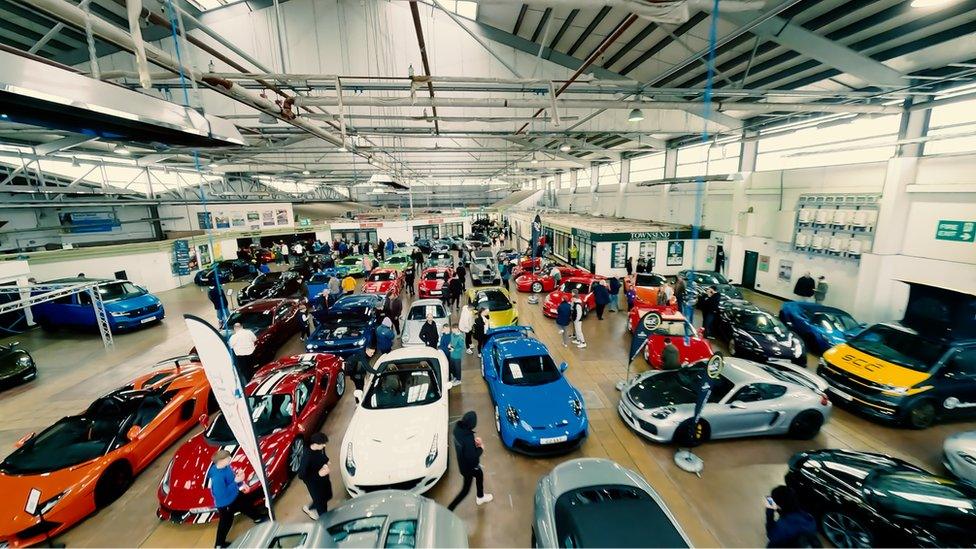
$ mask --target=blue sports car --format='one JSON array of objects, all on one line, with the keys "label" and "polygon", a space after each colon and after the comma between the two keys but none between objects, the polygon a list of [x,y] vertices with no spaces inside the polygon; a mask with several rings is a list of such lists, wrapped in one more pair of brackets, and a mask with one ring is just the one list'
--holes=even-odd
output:
[{"label": "blue sports car", "polygon": [[495,409],[495,424],[503,443],[509,448],[522,453],[538,455],[568,452],[580,445],[588,432],[588,419],[581,393],[562,375],[568,365],[564,362],[557,367],[545,345],[529,335],[531,328],[527,326],[510,326],[489,330],[482,354],[482,368]]},{"label": "blue sports car", "polygon": [[363,349],[375,340],[375,329],[380,323],[382,319],[380,312],[384,304],[385,296],[376,294],[346,295],[338,299],[329,309],[315,312],[317,323],[317,328],[306,341],[306,349],[311,352],[324,352],[334,354],[345,358]]},{"label": "blue sports car", "polygon": [[819,354],[836,345],[846,342],[848,338],[855,336],[865,328],[865,324],[859,323],[848,313],[836,308],[813,303],[792,301],[782,304],[779,316],[780,320],[804,339],[811,351]]}]

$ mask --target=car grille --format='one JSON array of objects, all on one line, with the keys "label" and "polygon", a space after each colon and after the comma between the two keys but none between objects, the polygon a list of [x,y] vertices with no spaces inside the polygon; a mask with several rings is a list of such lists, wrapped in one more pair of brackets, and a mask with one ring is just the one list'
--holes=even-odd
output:
[{"label": "car grille", "polygon": [[554,454],[567,452],[576,448],[580,444],[581,436],[561,442],[552,444],[538,445],[528,445],[525,441],[518,439],[515,440],[513,445],[516,450],[526,453],[533,454]]},{"label": "car grille", "polygon": [[61,525],[61,523],[52,521],[42,520],[36,524],[25,529],[17,533],[16,536],[20,539],[30,539],[44,534],[56,528]]},{"label": "car grille", "polygon": [[650,434],[655,435],[657,434],[657,426],[644,420],[639,417],[635,416],[633,417],[637,422],[641,428],[643,430]]},{"label": "car grille", "polygon": [[861,378],[853,377],[828,365],[821,367],[819,373],[829,384],[841,390],[860,396],[868,397],[880,395],[881,391],[887,388],[880,385]]},{"label": "car grille", "polygon": [[358,486],[359,489],[367,493],[388,489],[399,490],[410,490],[416,487],[423,479],[423,477],[386,485],[362,485]]},{"label": "car grille", "polygon": [[137,317],[156,312],[159,310],[160,306],[159,304],[155,304],[132,310],[125,312],[125,315],[129,317]]}]

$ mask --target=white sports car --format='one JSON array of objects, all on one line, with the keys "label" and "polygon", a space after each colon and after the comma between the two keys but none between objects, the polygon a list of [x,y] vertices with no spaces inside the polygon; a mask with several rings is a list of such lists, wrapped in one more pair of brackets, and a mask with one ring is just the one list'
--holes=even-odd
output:
[{"label": "white sports car", "polygon": [[366,378],[365,392],[355,391],[357,407],[343,438],[340,456],[342,478],[348,492],[353,497],[384,489],[406,490],[418,494],[424,493],[438,481],[447,469],[448,449],[448,391],[444,388],[448,377],[448,360],[442,351],[424,346],[411,346],[398,349],[382,356],[374,366],[380,373]]}]

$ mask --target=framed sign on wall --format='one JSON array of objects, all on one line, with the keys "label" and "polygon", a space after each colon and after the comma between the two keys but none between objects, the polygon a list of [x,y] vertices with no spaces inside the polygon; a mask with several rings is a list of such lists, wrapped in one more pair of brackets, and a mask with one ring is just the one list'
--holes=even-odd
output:
[{"label": "framed sign on wall", "polygon": [[667,266],[680,266],[683,264],[684,250],[684,241],[668,241]]},{"label": "framed sign on wall", "polygon": [[611,246],[611,268],[625,268],[627,256],[627,243],[613,243]]}]

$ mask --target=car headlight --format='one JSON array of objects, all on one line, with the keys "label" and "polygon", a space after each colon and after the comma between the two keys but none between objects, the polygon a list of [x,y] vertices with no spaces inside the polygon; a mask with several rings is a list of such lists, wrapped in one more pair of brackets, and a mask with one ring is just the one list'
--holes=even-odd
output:
[{"label": "car headlight", "polygon": [[673,406],[669,406],[660,408],[651,413],[651,416],[656,419],[663,420],[667,418],[673,414],[677,409]]},{"label": "car headlight", "polygon": [[958,457],[969,464],[969,465],[976,466],[976,457],[973,456],[965,452],[961,451],[957,451],[956,453]]},{"label": "car headlight", "polygon": [[162,478],[160,485],[161,490],[164,495],[169,495],[171,488],[171,482],[170,478],[173,465],[173,461],[171,460]]},{"label": "car headlight", "polygon": [[17,364],[23,366],[33,364],[33,359],[29,356],[22,356],[17,359]]},{"label": "car headlight", "polygon": [[519,422],[519,415],[518,410],[511,406],[508,406],[506,410],[506,416],[509,422],[513,425],[517,425]]},{"label": "car headlight", "polygon": [[425,462],[426,467],[430,468],[438,456],[438,449],[437,445],[438,441],[438,434],[435,433],[427,456]]},{"label": "car headlight", "polygon": [[306,345],[306,350],[311,351],[315,351],[317,350],[317,346],[313,344],[310,344]]},{"label": "car headlight", "polygon": [[49,499],[39,503],[35,509],[34,516],[40,516],[51,511],[58,502],[67,494],[67,490],[60,493]]},{"label": "car headlight", "polygon": [[128,316],[126,312],[115,312],[111,311],[109,312],[110,316],[111,316],[116,318]]},{"label": "car headlight", "polygon": [[570,405],[573,410],[574,414],[578,417],[582,415],[584,408],[582,402],[577,398],[575,398],[570,401]]},{"label": "car headlight", "polygon": [[345,463],[345,467],[347,472],[350,476],[355,476],[356,470],[356,463],[354,459],[353,452],[353,446],[351,441],[347,445],[347,451]]},{"label": "car headlight", "polygon": [[826,367],[827,365],[827,363],[823,357],[820,357],[818,361],[820,367]]},{"label": "car headlight", "polygon": [[800,358],[803,353],[803,349],[801,344],[798,339],[793,339],[793,352],[794,358]]},{"label": "car headlight", "polygon": [[367,338],[363,337],[354,342],[354,345],[358,346],[365,345],[366,341],[366,339]]}]

